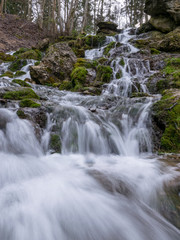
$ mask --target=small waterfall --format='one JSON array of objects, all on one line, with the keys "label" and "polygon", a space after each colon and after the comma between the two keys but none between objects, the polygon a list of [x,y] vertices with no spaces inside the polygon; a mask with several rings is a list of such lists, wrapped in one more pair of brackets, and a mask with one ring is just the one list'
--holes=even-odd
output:
[{"label": "small waterfall", "polygon": [[[159,195],[165,195],[164,185],[174,181],[179,175],[175,168],[171,168],[159,162],[152,153],[151,130],[150,110],[152,105],[159,97],[150,95],[146,86],[146,80],[152,73],[149,62],[138,57],[138,50],[128,42],[133,36],[129,34],[129,29],[113,37],[107,37],[105,45],[100,48],[86,51],[86,58],[93,60],[103,56],[103,52],[108,43],[117,42],[116,47],[110,51],[111,67],[113,71],[112,81],[106,87],[100,96],[84,96],[76,93],[61,91],[54,88],[32,84],[31,86],[44,100],[42,104],[46,112],[47,122],[42,132],[40,141],[36,138],[32,124],[27,120],[19,119],[15,112],[19,107],[16,101],[10,109],[0,108],[0,210],[1,214],[0,221],[0,240],[55,240],[59,239],[66,240],[156,240],[180,240],[180,231],[160,215],[159,205],[161,201]],[[61,143],[61,153],[51,153],[50,144],[52,132],[56,134]],[[0,78],[0,86],[3,90],[5,86],[16,87],[9,78]],[[23,69],[26,73],[22,79],[29,76],[29,65],[34,63],[30,61]],[[8,69],[8,64],[0,64],[0,74]],[[138,97],[138,93],[143,93],[144,97]]]}]

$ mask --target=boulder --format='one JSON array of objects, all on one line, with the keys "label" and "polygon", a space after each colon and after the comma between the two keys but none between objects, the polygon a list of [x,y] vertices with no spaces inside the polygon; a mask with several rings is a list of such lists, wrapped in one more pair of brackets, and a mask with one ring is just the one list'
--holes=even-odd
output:
[{"label": "boulder", "polygon": [[51,84],[60,82],[64,80],[65,79],[69,79],[71,73],[73,69],[73,67],[77,59],[74,53],[67,43],[65,43],[59,42],[49,47],[47,53],[40,64],[38,66],[34,66],[30,67],[30,71],[31,77],[36,83],[41,84]]},{"label": "boulder", "polygon": [[149,22],[154,28],[164,33],[167,33],[174,30],[176,26],[174,21],[170,18],[165,16],[154,16],[156,17],[151,17],[150,21]]},{"label": "boulder", "polygon": [[117,29],[118,25],[112,22],[99,22],[97,25],[99,29],[97,33],[102,33],[106,35],[113,35],[117,33],[119,33],[122,31],[119,29]]},{"label": "boulder", "polygon": [[162,1],[156,0],[146,0],[145,4],[145,8],[144,12],[153,17],[161,15],[167,16],[172,18],[177,25],[179,25],[180,23],[180,1],[178,0],[160,0]]},{"label": "boulder", "polygon": [[112,22],[100,22],[96,25],[98,26],[100,30],[103,29],[107,29],[115,31],[117,30],[118,25]]}]

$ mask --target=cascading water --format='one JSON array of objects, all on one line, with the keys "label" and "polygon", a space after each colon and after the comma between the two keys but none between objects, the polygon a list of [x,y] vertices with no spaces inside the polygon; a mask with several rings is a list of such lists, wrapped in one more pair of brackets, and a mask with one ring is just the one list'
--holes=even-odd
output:
[{"label": "cascading water", "polygon": [[[158,213],[159,193],[163,192],[163,184],[173,179],[178,175],[176,171],[159,163],[151,154],[151,124],[149,114],[152,103],[157,100],[158,96],[146,96],[142,98],[130,98],[132,91],[137,92],[148,93],[145,83],[146,79],[151,73],[148,61],[137,59],[133,55],[138,51],[128,41],[131,37],[127,31],[113,38],[107,38],[106,44],[114,40],[121,43],[120,49],[121,55],[116,56],[111,65],[113,72],[113,78],[106,88],[101,96],[83,96],[77,93],[63,92],[43,86],[31,85],[36,92],[46,98],[46,104],[53,110],[47,116],[48,120],[40,141],[36,139],[33,128],[28,121],[19,119],[16,114],[17,104],[8,109],[0,108],[0,194],[0,239],[7,240],[55,240],[59,239],[66,240],[151,240],[178,240],[180,236],[179,230],[169,223]],[[62,144],[62,154],[49,154],[48,145],[50,134],[55,128],[58,133]],[[90,59],[102,57],[104,46],[98,49],[94,49],[86,52],[86,57]],[[8,83],[11,87],[11,79],[0,79],[0,83]],[[8,67],[1,65],[0,71]],[[119,79],[117,73],[122,74]],[[114,55],[113,48],[110,54]]]}]

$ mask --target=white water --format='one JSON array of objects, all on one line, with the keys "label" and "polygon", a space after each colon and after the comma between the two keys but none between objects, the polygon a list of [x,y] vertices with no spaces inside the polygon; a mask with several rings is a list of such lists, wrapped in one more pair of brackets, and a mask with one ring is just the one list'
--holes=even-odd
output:
[{"label": "white water", "polygon": [[[82,96],[75,93],[60,92],[51,88],[40,86],[32,86],[37,93],[47,98],[47,106],[51,106],[52,110],[51,114],[47,114],[48,120],[40,141],[36,139],[33,128],[29,121],[19,119],[15,113],[16,107],[9,110],[0,108],[0,235],[0,239],[5,240],[90,240],[179,240],[180,232],[158,213],[159,193],[164,192],[163,188],[164,184],[172,180],[178,175],[174,168],[165,167],[150,154],[152,149],[149,112],[152,104],[156,100],[156,96],[147,97],[142,99],[132,99],[127,97],[131,94],[134,79],[138,78],[141,87],[139,91],[147,92],[144,82],[146,74],[150,74],[150,69],[148,63],[133,59],[129,59],[127,55],[123,56],[125,66],[119,65],[119,55],[112,64],[113,70],[113,80],[100,97]],[[54,126],[59,130],[59,135],[62,145],[62,154],[49,154],[48,144],[51,132]],[[129,46],[129,54],[138,51],[126,41],[131,38],[126,32],[118,36],[119,41]],[[121,69],[123,73],[122,79],[115,79],[116,72]],[[96,50],[89,52],[89,59],[97,58]],[[133,62],[132,69],[136,70],[135,74],[131,73],[129,60]],[[107,39],[107,42],[115,39]]]}]

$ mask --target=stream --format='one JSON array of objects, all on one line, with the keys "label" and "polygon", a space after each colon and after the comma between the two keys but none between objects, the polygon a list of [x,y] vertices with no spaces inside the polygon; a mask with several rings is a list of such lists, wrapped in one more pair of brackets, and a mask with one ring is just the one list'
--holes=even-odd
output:
[{"label": "stream", "polygon": [[[146,85],[147,78],[153,74],[148,60],[137,59],[136,54],[139,50],[132,46],[128,41],[133,37],[128,29],[114,37],[107,37],[105,45],[99,48],[86,51],[86,58],[92,60],[103,56],[103,51],[107,44],[113,41],[120,44],[120,47],[110,50],[110,57],[114,56],[111,65],[113,72],[112,80],[104,89],[100,96],[87,96],[76,93],[63,91],[50,87],[31,84],[32,88],[39,96],[44,98],[47,111],[47,122],[40,140],[36,137],[32,124],[27,120],[20,119],[17,115],[18,103],[10,102],[7,109],[0,105],[0,216],[0,239],[5,240],[116,240],[180,240],[180,231],[162,216],[160,210],[160,194],[165,194],[164,185],[175,179],[179,174],[175,167],[170,167],[159,161],[153,152],[151,115],[151,108],[153,103],[160,99],[160,95],[151,95]],[[50,133],[57,130],[61,144],[61,153],[53,153],[49,146]],[[0,88],[13,87],[19,86],[10,79],[5,77],[0,79]],[[22,70],[28,73],[19,78],[23,80],[29,76],[29,66],[35,63],[31,59]],[[7,70],[8,64],[0,64],[0,75]],[[145,97],[131,97],[134,92],[143,93]],[[122,74],[121,78],[116,78],[118,72]]]}]

